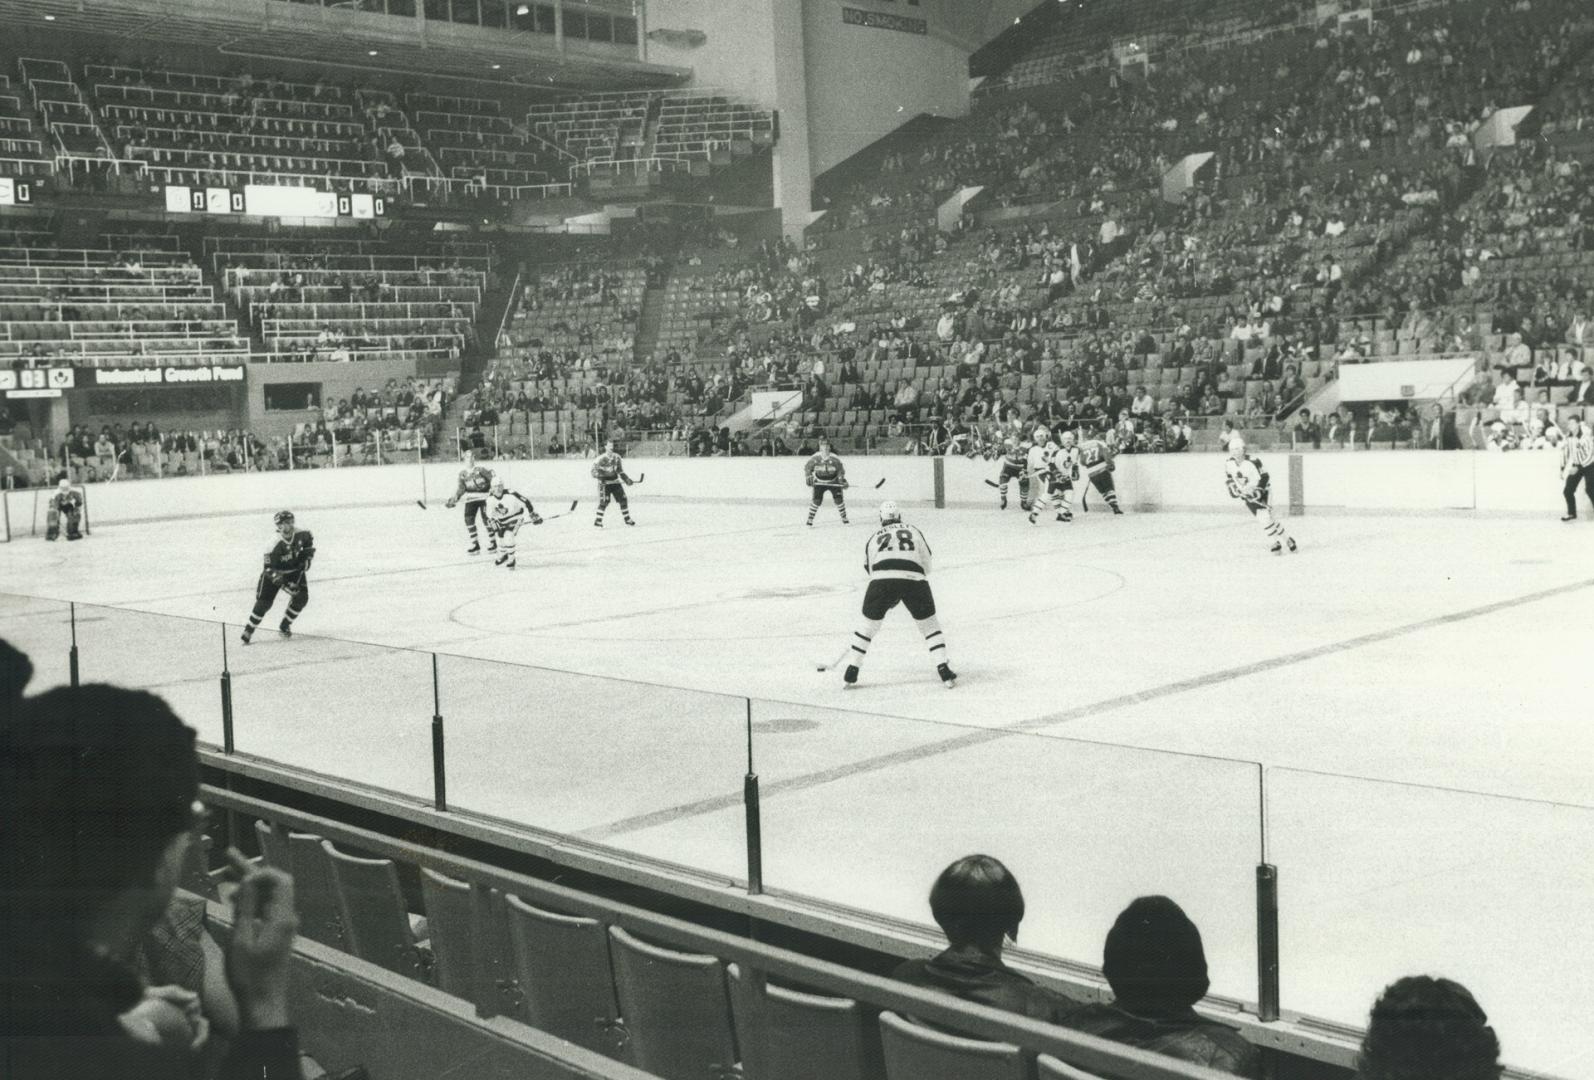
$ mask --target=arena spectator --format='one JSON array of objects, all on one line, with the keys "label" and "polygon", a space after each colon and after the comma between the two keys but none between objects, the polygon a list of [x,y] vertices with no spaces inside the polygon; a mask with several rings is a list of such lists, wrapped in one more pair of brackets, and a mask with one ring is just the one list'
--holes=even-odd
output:
[{"label": "arena spectator", "polygon": [[1166,896],[1136,898],[1118,917],[1106,938],[1102,968],[1115,997],[1111,1003],[1088,1005],[1061,1018],[1065,1027],[1246,1077],[1261,1077],[1261,1060],[1258,1050],[1231,1027],[1202,1018],[1193,1007],[1210,988],[1201,934],[1182,909]]},{"label": "arena spectator", "polygon": [[991,856],[975,854],[958,859],[943,870],[932,887],[929,899],[932,916],[948,938],[948,948],[931,959],[906,961],[893,972],[893,978],[915,985],[940,990],[964,999],[1038,1019],[1055,1022],[1075,1004],[1007,967],[1002,960],[1004,941],[1016,942],[1020,923],[1025,915],[1025,901],[1018,883],[1006,866]]},{"label": "arena spectator", "polygon": [[1458,982],[1430,976],[1408,976],[1388,985],[1373,1005],[1357,1062],[1357,1080],[1495,1080],[1503,1074],[1499,1040],[1473,995]]},{"label": "arena spectator", "polygon": [[[114,1080],[185,1075],[205,1034],[195,1015],[160,988],[146,988],[117,957],[131,954],[167,908],[198,826],[198,773],[194,735],[156,695],[100,685],[54,689],[29,700],[0,731],[0,1049],[10,1080],[52,1080],[65,1076]],[[220,1067],[222,1080],[295,1080],[300,1075],[296,1039],[287,1017],[288,964],[295,930],[292,881],[280,871],[248,868],[233,895],[234,927],[227,962],[229,980],[239,1004],[241,1030]]]}]

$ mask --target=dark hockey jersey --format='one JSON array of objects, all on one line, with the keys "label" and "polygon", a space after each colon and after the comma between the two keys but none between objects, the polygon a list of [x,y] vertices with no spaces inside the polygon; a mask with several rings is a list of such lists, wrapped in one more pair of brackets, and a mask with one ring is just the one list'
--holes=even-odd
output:
[{"label": "dark hockey jersey", "polygon": [[297,530],[289,540],[279,540],[265,556],[265,569],[267,573],[277,575],[282,582],[292,584],[299,582],[311,565],[315,552],[312,534],[306,530]]}]

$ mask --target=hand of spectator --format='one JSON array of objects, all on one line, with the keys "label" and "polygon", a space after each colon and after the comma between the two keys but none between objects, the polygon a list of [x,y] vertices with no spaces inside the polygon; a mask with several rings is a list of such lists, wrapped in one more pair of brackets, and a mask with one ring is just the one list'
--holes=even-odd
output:
[{"label": "hand of spectator", "polygon": [[290,955],[298,927],[292,878],[282,871],[253,865],[233,848],[227,854],[242,878],[232,898],[234,922],[227,963],[227,980],[238,1002],[242,1024],[245,1030],[263,1030],[289,1026],[287,1000]]},{"label": "hand of spectator", "polygon": [[176,1047],[191,1052],[199,1051],[209,1039],[209,1022],[202,1013],[199,996],[178,984],[146,988],[143,1000],[118,1018],[122,1026],[134,1039],[151,1044]]}]

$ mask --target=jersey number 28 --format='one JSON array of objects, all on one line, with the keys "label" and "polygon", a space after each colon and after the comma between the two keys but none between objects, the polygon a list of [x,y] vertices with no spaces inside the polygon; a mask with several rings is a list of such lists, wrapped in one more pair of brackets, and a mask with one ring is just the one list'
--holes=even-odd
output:
[{"label": "jersey number 28", "polygon": [[893,550],[893,541],[897,551],[914,551],[916,547],[912,532],[907,529],[900,529],[893,532],[884,530],[878,533],[876,539],[878,553]]}]

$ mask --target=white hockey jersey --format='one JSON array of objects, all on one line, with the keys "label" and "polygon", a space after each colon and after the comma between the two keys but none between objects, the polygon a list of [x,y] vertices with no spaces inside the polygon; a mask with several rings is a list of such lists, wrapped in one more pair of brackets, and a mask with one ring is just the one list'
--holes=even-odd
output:
[{"label": "white hockey jersey", "polygon": [[513,531],[529,521],[534,511],[531,503],[526,497],[512,490],[506,490],[502,496],[489,495],[486,501],[485,512],[489,527],[500,533]]},{"label": "white hockey jersey", "polygon": [[931,549],[918,527],[897,522],[882,525],[866,543],[865,568],[871,579],[925,580],[930,569]]}]

